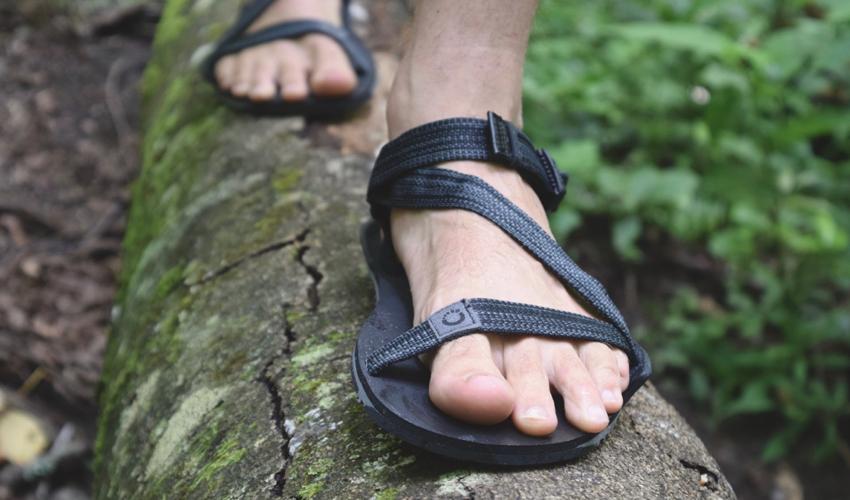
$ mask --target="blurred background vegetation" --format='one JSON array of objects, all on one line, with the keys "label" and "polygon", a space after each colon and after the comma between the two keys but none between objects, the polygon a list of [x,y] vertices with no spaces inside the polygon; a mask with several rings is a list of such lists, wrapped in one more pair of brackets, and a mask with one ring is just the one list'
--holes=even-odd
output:
[{"label": "blurred background vegetation", "polygon": [[715,424],[744,415],[758,415],[776,422],[760,451],[768,462],[798,451],[814,462],[842,457],[850,465],[848,382],[850,355],[850,106],[850,2],[843,0],[600,0],[585,2],[542,1],[526,69],[525,129],[548,149],[571,178],[566,201],[552,219],[557,236],[580,261],[594,258],[581,253],[580,241],[591,240],[593,249],[609,248],[614,259],[601,274],[622,276],[628,309],[640,310],[638,333],[653,353],[657,380],[680,382]]}]

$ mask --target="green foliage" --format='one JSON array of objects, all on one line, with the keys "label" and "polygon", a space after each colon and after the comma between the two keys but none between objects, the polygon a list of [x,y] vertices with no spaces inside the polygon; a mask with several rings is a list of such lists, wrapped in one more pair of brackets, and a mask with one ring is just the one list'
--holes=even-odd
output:
[{"label": "green foliage", "polygon": [[[622,267],[651,268],[649,289],[655,286],[646,336],[660,370],[686,372],[693,396],[709,404],[716,419],[765,412],[780,415],[785,425],[765,447],[766,459],[781,457],[807,432],[821,433],[817,457],[830,455],[842,438],[838,427],[850,417],[847,375],[850,371],[850,117],[850,9],[844,0],[602,0],[595,2],[561,2],[543,1],[528,56],[525,103],[526,130],[549,150],[572,179],[566,204],[551,220],[558,238],[565,238],[588,217],[610,222],[610,244],[623,259]],[[649,260],[658,255],[678,257]]]}]

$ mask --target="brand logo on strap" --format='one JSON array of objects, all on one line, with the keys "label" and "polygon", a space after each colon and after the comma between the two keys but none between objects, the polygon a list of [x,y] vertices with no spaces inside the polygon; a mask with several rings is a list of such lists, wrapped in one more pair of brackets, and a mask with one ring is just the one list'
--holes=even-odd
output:
[{"label": "brand logo on strap", "polygon": [[475,331],[480,327],[480,323],[475,312],[466,301],[460,301],[449,305],[433,314],[428,321],[438,340],[456,335],[459,332],[470,332]]},{"label": "brand logo on strap", "polygon": [[444,325],[449,326],[455,326],[465,322],[466,316],[461,310],[456,308],[453,308],[446,312],[443,316],[441,321]]}]

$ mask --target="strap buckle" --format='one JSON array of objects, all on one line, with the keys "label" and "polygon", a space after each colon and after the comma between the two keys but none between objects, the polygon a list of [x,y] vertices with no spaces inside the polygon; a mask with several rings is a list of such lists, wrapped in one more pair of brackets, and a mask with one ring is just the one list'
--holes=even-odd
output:
[{"label": "strap buckle", "polygon": [[488,110],[487,115],[488,129],[492,154],[496,159],[504,162],[512,166],[517,160],[515,153],[518,131],[511,123],[506,121],[496,113]]},{"label": "strap buckle", "polygon": [[544,166],[552,188],[552,198],[544,203],[547,211],[554,211],[563,199],[565,195],[569,177],[567,173],[561,171],[554,160],[545,149],[537,149],[536,151]]},{"label": "strap buckle", "polygon": [[[511,123],[490,110],[487,114],[487,126],[491,149],[490,153],[494,160],[515,168],[534,186],[547,211],[555,211],[565,195],[567,176],[559,170],[555,162],[544,149],[535,149],[528,138]],[[534,151],[539,161],[539,165],[535,164],[531,158],[524,157],[519,149],[521,140],[527,149],[526,156]],[[542,184],[548,180],[548,186]],[[541,179],[544,174],[546,179]]]}]

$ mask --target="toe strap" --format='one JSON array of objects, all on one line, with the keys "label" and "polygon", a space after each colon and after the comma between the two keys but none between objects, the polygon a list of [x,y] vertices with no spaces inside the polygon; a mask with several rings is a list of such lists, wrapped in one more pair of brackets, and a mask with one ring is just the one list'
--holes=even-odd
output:
[{"label": "toe strap", "polygon": [[601,342],[622,350],[633,360],[632,344],[624,334],[612,324],[582,315],[533,305],[489,299],[475,298],[456,302],[437,311],[424,321],[383,345],[367,359],[367,368],[370,374],[376,375],[391,364],[407,359],[435,348],[444,343],[471,333],[490,333],[512,335],[530,335],[546,337]]},{"label": "toe strap", "polygon": [[303,20],[286,21],[268,27],[256,32],[242,35],[238,37],[223,41],[210,59],[213,65],[224,56],[238,52],[250,47],[266,44],[273,41],[283,39],[296,39],[309,34],[316,33],[322,34],[335,40],[346,53],[355,71],[360,75],[366,72],[371,64],[371,59],[366,51],[362,49],[357,41],[348,29],[335,26],[323,21],[309,19]]},{"label": "toe strap", "polygon": [[347,98],[354,101],[360,101],[368,98],[375,81],[375,66],[369,51],[352,31],[348,10],[348,0],[342,1],[342,26],[336,26],[317,19],[300,19],[281,22],[252,33],[246,32],[249,26],[272,4],[274,0],[254,0],[243,8],[237,21],[220,40],[202,64],[201,71],[204,77],[215,86],[219,87],[215,72],[215,65],[225,56],[239,52],[247,48],[265,44],[279,39],[297,39],[308,34],[317,33],[327,36],[336,41],[346,54],[358,78],[358,85]]}]

